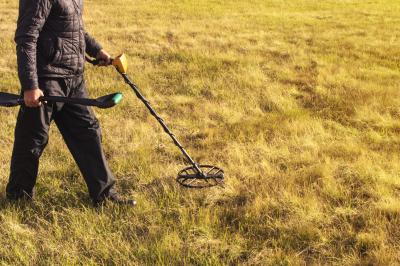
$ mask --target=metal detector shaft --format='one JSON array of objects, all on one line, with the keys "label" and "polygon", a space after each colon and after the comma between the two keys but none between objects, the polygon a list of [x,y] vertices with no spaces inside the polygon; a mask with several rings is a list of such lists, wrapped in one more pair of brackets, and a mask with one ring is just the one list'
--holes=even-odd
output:
[{"label": "metal detector shaft", "polygon": [[166,133],[170,136],[173,141],[179,148],[188,161],[191,163],[198,173],[199,174],[203,177],[205,177],[204,173],[203,172],[198,166],[194,160],[191,157],[180,143],[172,132],[167,126],[164,121],[151,106],[148,100],[142,95],[137,87],[129,78],[126,73],[122,73],[118,71],[124,79],[127,84],[132,88],[136,95],[145,105],[150,112],[157,120],[163,128]]}]

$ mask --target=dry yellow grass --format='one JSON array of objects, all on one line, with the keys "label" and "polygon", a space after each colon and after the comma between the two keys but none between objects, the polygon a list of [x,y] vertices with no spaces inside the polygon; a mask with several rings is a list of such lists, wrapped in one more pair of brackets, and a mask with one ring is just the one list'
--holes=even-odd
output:
[{"label": "dry yellow grass", "polygon": [[[52,129],[50,143],[42,158],[35,203],[11,205],[4,199],[17,109],[0,109],[0,261],[6,265],[145,265],[400,265],[400,92],[399,88],[400,74],[400,2],[392,0],[370,1],[263,0],[241,1],[168,1],[88,0],[85,15],[86,28],[112,53],[126,52],[130,61],[130,75],[193,155],[201,162],[223,166],[226,171],[226,187],[198,191],[182,189],[173,181],[177,171],[184,166],[183,158],[163,131],[113,69],[98,69],[88,66],[86,76],[90,94],[94,97],[114,91],[124,91],[123,103],[112,110],[96,110],[104,132],[104,145],[110,164],[118,179],[118,188],[123,194],[134,195],[140,203],[136,210],[109,206],[99,210],[91,208],[83,180],[56,128]],[[0,91],[19,92],[13,36],[17,14],[18,1],[0,0]]]}]

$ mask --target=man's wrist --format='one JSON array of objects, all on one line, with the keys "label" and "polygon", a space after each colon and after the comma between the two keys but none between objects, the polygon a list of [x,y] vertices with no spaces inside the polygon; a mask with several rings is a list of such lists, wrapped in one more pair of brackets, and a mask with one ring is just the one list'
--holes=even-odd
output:
[{"label": "man's wrist", "polygon": [[33,90],[39,88],[38,80],[32,79],[27,79],[25,80],[20,78],[20,80],[22,91],[28,91]]},{"label": "man's wrist", "polygon": [[37,85],[36,87],[32,87],[24,88],[22,90],[23,92],[27,91],[31,91],[39,89]]}]

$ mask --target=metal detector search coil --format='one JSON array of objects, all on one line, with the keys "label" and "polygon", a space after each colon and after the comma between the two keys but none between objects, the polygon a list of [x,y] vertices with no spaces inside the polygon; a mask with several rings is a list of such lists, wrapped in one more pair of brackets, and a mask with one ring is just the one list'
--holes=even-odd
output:
[{"label": "metal detector search coil", "polygon": [[185,187],[194,188],[203,188],[210,187],[218,185],[223,185],[224,177],[224,171],[220,168],[215,166],[207,165],[197,165],[204,175],[203,177],[198,177],[199,174],[196,169],[192,166],[183,169],[178,173],[177,182],[181,185]]}]

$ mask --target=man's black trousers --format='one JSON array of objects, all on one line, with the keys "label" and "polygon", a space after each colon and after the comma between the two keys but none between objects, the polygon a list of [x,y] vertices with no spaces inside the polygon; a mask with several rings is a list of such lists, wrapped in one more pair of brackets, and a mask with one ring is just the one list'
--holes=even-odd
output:
[{"label": "man's black trousers", "polygon": [[[56,103],[49,103],[37,108],[29,108],[21,106],[18,116],[15,131],[15,138],[11,163],[10,179],[6,189],[8,199],[16,199],[27,196],[31,198],[38,173],[39,159],[48,141],[48,134],[50,123],[54,120],[77,164],[84,178],[88,188],[90,197],[95,201],[99,201],[111,192],[114,182],[114,178],[107,164],[101,145],[101,134],[99,123],[90,107],[79,105]],[[39,78],[39,86],[43,91],[45,95],[75,97],[88,97],[83,77],[79,76],[72,78]]]}]

